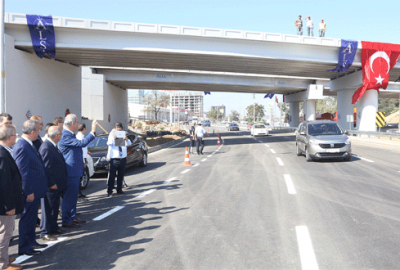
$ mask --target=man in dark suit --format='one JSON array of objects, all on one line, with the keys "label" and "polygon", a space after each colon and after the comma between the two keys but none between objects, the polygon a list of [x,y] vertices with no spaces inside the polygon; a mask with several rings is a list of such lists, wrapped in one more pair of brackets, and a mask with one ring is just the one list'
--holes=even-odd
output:
[{"label": "man in dark suit", "polygon": [[21,174],[24,194],[24,209],[19,224],[19,254],[30,255],[34,255],[40,253],[40,251],[34,250],[46,247],[48,245],[39,245],[35,238],[35,234],[36,222],[38,214],[38,210],[40,199],[46,195],[47,187],[47,178],[44,165],[40,155],[36,149],[32,142],[36,140],[38,136],[38,131],[36,121],[28,120],[24,122],[22,130],[22,136],[14,146],[13,151],[13,156]]},{"label": "man in dark suit", "polygon": [[78,140],[75,136],[75,132],[78,127],[78,120],[77,116],[73,114],[70,114],[66,116],[64,123],[64,128],[62,132],[62,137],[59,143],[59,148],[65,159],[67,170],[67,186],[63,196],[62,211],[62,221],[63,227],[74,228],[79,228],[81,223],[86,223],[76,218],[76,208],[79,190],[80,177],[83,176],[84,170],[84,166],[82,148],[88,145],[95,138],[94,134],[97,123],[95,119],[92,123],[91,132],[82,141]]},{"label": "man in dark suit", "polygon": [[[16,164],[11,154],[12,150],[11,147],[15,144],[16,136],[15,126],[8,124],[2,124],[0,127],[0,227],[3,228],[0,233],[0,269],[6,268],[16,258],[9,258],[8,253],[9,243],[13,233],[14,227],[14,221],[17,214],[21,214],[23,210],[23,202],[22,181],[20,173]],[[21,267],[13,265],[14,269],[18,269]]]},{"label": "man in dark suit", "polygon": [[57,144],[61,138],[61,132],[57,126],[51,126],[48,130],[48,138],[42,144],[39,150],[39,152],[43,160],[47,177],[47,193],[45,197],[41,199],[42,215],[40,229],[41,227],[41,239],[48,241],[54,241],[58,239],[50,235],[51,233],[61,234],[62,232],[57,223],[60,203],[60,197],[66,188],[67,182],[67,171],[64,158],[57,146]]},{"label": "man in dark suit", "polygon": [[[39,134],[40,134],[40,133],[43,129],[44,124],[43,123],[42,117],[38,115],[34,115],[36,116],[33,116],[29,119],[32,120],[37,121],[37,130]],[[40,136],[41,135],[38,135],[38,137],[34,142],[33,140],[33,144],[39,152],[39,149],[43,141]]]}]

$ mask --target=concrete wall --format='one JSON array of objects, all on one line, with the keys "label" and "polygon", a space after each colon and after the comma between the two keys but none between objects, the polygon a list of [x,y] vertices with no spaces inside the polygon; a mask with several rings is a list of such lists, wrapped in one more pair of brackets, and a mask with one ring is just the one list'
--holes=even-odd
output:
[{"label": "concrete wall", "polygon": [[[81,113],[81,68],[53,60],[39,58],[34,54],[27,53],[14,48],[14,38],[5,34],[5,64],[6,80],[5,84],[6,98],[5,111],[13,116],[13,124],[16,125],[17,133],[21,135],[23,122],[27,120],[26,114],[28,110],[34,115],[41,115],[45,124],[49,122],[53,122],[54,117],[59,116],[65,117],[66,108],[80,117]],[[41,136],[45,135],[43,130]]]},{"label": "concrete wall", "polygon": [[[91,69],[87,67],[82,67],[82,116],[92,119],[92,118],[96,119],[101,126],[109,132],[114,126],[116,122],[120,122],[124,125],[124,129],[126,129],[129,122],[128,115],[128,100],[127,91],[118,87],[112,85],[104,81],[104,76],[100,74],[93,74]],[[104,131],[98,126],[95,132],[100,133],[104,133]],[[92,121],[86,120],[81,120],[89,126]],[[110,121],[108,121],[109,117],[110,114]]]}]

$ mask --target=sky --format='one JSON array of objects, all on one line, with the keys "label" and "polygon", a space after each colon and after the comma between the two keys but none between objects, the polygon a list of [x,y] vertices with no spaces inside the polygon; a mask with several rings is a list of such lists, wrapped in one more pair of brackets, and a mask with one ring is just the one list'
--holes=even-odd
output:
[{"label": "sky", "polygon": [[[314,35],[317,35],[318,24],[322,18],[327,25],[326,37],[393,43],[400,45],[399,0],[318,0],[239,0],[107,0],[5,0],[5,12],[28,14],[32,14],[115,21],[202,27],[289,34],[296,34],[294,22],[300,14],[304,18],[310,15],[314,22]],[[234,109],[243,115],[246,107],[256,102],[263,105],[267,108],[269,104],[274,104],[274,100],[263,99],[264,95],[256,94],[253,100],[253,94],[221,93],[213,93],[204,97],[204,110],[208,111],[212,105],[225,104],[228,113]],[[279,102],[283,98],[279,96]]]}]

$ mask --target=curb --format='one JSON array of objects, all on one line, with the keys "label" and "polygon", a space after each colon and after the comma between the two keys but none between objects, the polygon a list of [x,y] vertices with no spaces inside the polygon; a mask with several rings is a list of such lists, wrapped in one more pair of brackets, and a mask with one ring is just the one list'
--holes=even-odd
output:
[{"label": "curb", "polygon": [[181,142],[189,137],[188,135],[179,139],[168,142],[161,145],[155,146],[148,149],[148,152],[149,154],[160,150],[166,148],[170,147]]}]

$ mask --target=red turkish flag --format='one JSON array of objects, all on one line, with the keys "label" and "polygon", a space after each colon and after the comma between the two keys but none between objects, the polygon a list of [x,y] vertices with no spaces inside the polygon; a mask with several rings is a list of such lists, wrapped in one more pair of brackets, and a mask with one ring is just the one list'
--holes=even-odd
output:
[{"label": "red turkish flag", "polygon": [[279,104],[278,100],[277,95],[275,100],[277,104],[278,102]]},{"label": "red turkish flag", "polygon": [[352,104],[356,103],[363,95],[366,90],[374,89],[379,91],[379,89],[386,89],[388,85],[389,79],[389,73],[391,69],[395,66],[399,58],[400,54],[400,45],[395,44],[385,43],[368,42],[362,41],[362,60],[363,82],[363,86],[358,89],[353,96],[352,100]]}]

